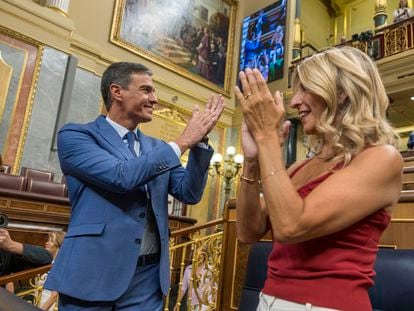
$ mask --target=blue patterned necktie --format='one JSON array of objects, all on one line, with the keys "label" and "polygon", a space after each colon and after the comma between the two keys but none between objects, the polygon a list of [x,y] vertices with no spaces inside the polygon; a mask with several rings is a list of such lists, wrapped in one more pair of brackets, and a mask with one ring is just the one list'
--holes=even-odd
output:
[{"label": "blue patterned necktie", "polygon": [[128,148],[135,158],[137,155],[134,149],[135,140],[136,136],[134,132],[130,131],[125,135],[125,136],[128,142]]}]

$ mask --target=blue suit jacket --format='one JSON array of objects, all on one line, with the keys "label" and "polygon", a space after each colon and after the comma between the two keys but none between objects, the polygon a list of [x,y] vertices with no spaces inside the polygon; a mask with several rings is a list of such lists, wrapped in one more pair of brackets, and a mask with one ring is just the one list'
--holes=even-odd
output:
[{"label": "blue suit jacket", "polygon": [[160,236],[161,246],[160,274],[153,277],[159,277],[162,290],[165,295],[169,290],[169,246],[167,201],[169,193],[179,200],[187,204],[195,204],[200,201],[207,178],[208,166],[213,150],[196,147],[191,149],[187,166],[183,168],[172,148],[165,142],[138,133],[142,155],[135,159],[126,145],[104,116],[99,116],[95,121],[85,125],[69,124],[63,127],[58,133],[58,150],[61,168],[67,179],[69,197],[71,204],[71,216],[67,234],[46,282],[45,287],[79,299],[91,301],[113,301],[125,292],[134,274],[140,252],[140,242],[144,229],[145,219],[138,216],[145,211],[146,195],[144,185],[147,185]]}]

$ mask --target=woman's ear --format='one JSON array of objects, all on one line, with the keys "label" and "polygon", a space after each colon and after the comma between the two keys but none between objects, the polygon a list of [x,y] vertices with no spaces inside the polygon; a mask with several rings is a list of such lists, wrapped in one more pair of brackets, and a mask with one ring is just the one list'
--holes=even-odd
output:
[{"label": "woman's ear", "polygon": [[338,98],[338,102],[340,106],[341,106],[345,105],[348,101],[348,96],[345,92],[341,91],[339,91]]}]

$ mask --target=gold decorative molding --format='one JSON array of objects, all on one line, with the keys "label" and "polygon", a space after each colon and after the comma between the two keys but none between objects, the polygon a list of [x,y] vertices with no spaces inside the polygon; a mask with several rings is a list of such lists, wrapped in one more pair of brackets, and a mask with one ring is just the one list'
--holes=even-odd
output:
[{"label": "gold decorative molding", "polygon": [[[0,41],[1,43],[6,44],[12,48],[16,48],[14,49],[19,50],[24,54],[24,59],[22,67],[22,71],[19,76],[16,91],[12,105],[13,105],[12,114],[11,112],[10,120],[14,120],[17,104],[18,106],[21,91],[22,81],[24,77],[24,68],[26,67],[27,63],[28,56],[28,52],[22,48],[16,47],[8,43]],[[3,149],[4,154],[7,154],[10,146],[10,141],[14,140],[11,136],[12,134],[10,130],[11,123],[10,125],[9,123],[9,127],[7,131],[5,142]],[[11,171],[14,175],[15,169],[14,164],[18,157],[15,154],[14,159]]]},{"label": "gold decorative molding", "polygon": [[31,88],[30,88],[28,100],[24,117],[23,125],[19,142],[16,154],[16,159],[13,165],[12,173],[17,174],[23,155],[24,146],[26,141],[29,125],[33,107],[33,104],[36,92],[40,71],[41,63],[44,51],[44,46],[38,46],[38,52],[36,60],[34,72],[31,83]]},{"label": "gold decorative molding", "polygon": [[[192,110],[188,109],[178,105],[177,104],[163,98],[158,97],[158,100],[159,104],[163,106],[172,110],[174,110],[182,116],[189,116],[189,118],[192,114]],[[216,125],[216,127],[221,128],[219,129],[224,129],[228,127],[223,122],[219,121],[218,121]],[[157,112],[157,110],[155,110],[154,113],[155,115]]]},{"label": "gold decorative molding", "polygon": [[380,13],[382,13],[386,12],[387,6],[387,1],[385,0],[376,0],[375,3],[375,11],[376,15]]},{"label": "gold decorative molding", "polygon": [[4,33],[4,34],[15,38],[26,42],[33,45],[37,46],[41,46],[42,44],[41,42],[37,40],[18,32],[17,32],[2,25],[0,25],[0,33]]},{"label": "gold decorative molding", "polygon": [[3,59],[1,55],[1,49],[0,51],[0,122],[1,122],[5,106],[9,88],[12,76],[13,70],[13,68],[6,63]]},{"label": "gold decorative molding", "polygon": [[408,41],[407,28],[404,24],[404,27],[399,27],[387,30],[384,34],[384,38],[385,52],[384,50],[385,57],[401,52],[407,49],[408,45]]},{"label": "gold decorative molding", "polygon": [[167,108],[166,108],[159,110],[155,110],[154,113],[156,115],[167,118],[175,122],[183,124],[186,124],[186,120],[184,118],[176,109],[172,108],[173,109]]}]

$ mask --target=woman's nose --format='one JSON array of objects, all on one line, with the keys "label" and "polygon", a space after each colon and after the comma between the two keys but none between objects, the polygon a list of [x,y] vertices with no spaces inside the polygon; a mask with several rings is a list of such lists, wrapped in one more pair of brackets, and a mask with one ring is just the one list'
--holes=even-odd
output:
[{"label": "woman's nose", "polygon": [[302,100],[302,96],[300,94],[296,93],[292,98],[289,104],[291,108],[296,108],[301,104]]}]

